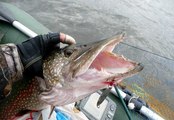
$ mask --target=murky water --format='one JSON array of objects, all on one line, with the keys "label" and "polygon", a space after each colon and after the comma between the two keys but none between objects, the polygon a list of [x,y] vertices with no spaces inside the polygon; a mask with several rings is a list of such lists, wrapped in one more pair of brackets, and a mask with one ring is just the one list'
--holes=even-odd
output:
[{"label": "murky water", "polygon": [[[52,31],[58,31],[70,34],[79,42],[85,42],[94,41],[111,36],[119,31],[126,31],[127,37],[124,43],[134,46],[159,55],[164,56],[171,59],[174,59],[174,39],[174,1],[172,0],[106,0],[102,0],[98,1],[94,0],[78,0],[74,1],[70,0],[48,0],[50,1],[42,0],[20,0],[16,1],[10,0],[3,0],[13,4],[24,10],[33,16]],[[131,83],[136,84],[156,99],[158,99],[161,104],[163,104],[173,111],[174,111],[174,103],[173,105],[174,97],[174,78],[173,74],[174,62],[173,60],[166,59],[138,49],[128,46],[122,43],[116,50],[129,58],[143,63],[145,68],[140,74],[125,81],[130,85],[135,85]]]}]

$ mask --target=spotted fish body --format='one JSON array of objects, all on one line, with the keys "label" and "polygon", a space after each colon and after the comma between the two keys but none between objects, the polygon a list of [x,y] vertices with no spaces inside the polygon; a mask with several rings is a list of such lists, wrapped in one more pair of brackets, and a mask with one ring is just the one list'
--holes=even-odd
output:
[{"label": "spotted fish body", "polygon": [[45,60],[44,61],[43,68],[43,72],[45,80],[47,84],[47,85],[52,86],[53,86],[59,83],[59,82],[63,82],[62,73],[61,71],[63,67],[67,62],[68,64],[69,59],[66,57],[65,56],[65,55],[60,52],[54,52]]},{"label": "spotted fish body", "polygon": [[[117,44],[123,39],[123,35],[119,35],[112,38],[97,42],[88,44],[80,45],[75,45],[69,46],[57,51],[52,52],[44,62],[43,67],[44,80],[38,78],[30,80],[20,81],[14,85],[11,95],[7,99],[0,103],[0,120],[8,120],[15,116],[18,112],[25,110],[41,110],[45,108],[49,104],[54,106],[58,106],[65,105],[70,103],[75,102],[100,89],[108,87],[108,83],[113,82],[111,83],[116,83],[124,78],[129,77],[138,72],[142,70],[142,66],[135,62],[129,60],[121,56],[117,55],[111,52]],[[45,99],[40,100],[40,95],[45,96]]]},{"label": "spotted fish body", "polygon": [[[24,110],[41,110],[47,107],[47,105],[38,98],[39,94],[45,90],[47,88],[43,88],[40,84],[40,82],[39,80],[34,78],[35,79],[30,80],[22,81],[17,82],[12,88],[16,90],[13,90],[11,94],[6,100],[1,103],[0,104],[0,120],[9,120],[13,118],[20,112]],[[59,81],[56,76],[58,75],[54,73],[56,73],[59,72],[63,65],[63,62],[61,61],[65,61],[69,60],[67,58],[62,56],[60,53],[56,52],[54,52],[45,60],[43,65],[44,71],[44,73],[51,74],[52,76],[50,79],[48,76],[44,76],[48,79],[46,80],[48,89],[52,86],[56,84],[58,84]],[[54,68],[56,69],[53,69]],[[4,114],[5,113],[7,114]]]},{"label": "spotted fish body", "polygon": [[25,110],[29,108],[35,107],[42,106],[41,103],[36,100],[36,97],[39,93],[39,87],[36,86],[38,86],[38,82],[36,82],[33,80],[31,81],[26,81],[28,82],[21,81],[14,85],[13,88],[14,89],[8,98],[3,101],[0,105],[0,120],[8,120],[12,119],[15,115],[23,110]]},{"label": "spotted fish body", "polygon": [[[39,80],[34,78],[35,79],[23,81],[18,81],[18,82],[14,84],[12,92],[9,97],[0,103],[0,120],[9,120],[13,118],[20,112],[24,110],[41,110],[47,107],[47,105],[38,98],[39,94],[45,90],[47,88],[42,88],[44,87],[40,86],[40,82]],[[61,72],[60,71],[65,63],[68,61],[67,57],[66,57],[59,53],[61,52],[53,52],[45,61],[44,59],[43,70],[44,68],[43,72],[45,73],[45,81],[47,84],[48,89],[52,86],[59,83],[59,79],[57,79],[57,76],[61,76]],[[51,78],[50,76],[51,74]]]}]

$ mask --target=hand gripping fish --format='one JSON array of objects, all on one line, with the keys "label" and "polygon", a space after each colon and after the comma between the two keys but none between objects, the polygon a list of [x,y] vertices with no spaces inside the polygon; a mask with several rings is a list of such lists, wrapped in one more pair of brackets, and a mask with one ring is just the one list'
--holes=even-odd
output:
[{"label": "hand gripping fish", "polygon": [[123,40],[124,34],[120,34],[108,39],[103,40],[87,44],[80,45],[76,44],[77,45],[71,45],[58,50],[53,51],[48,58],[44,61],[43,68],[44,80],[41,80],[41,78],[37,78],[34,80],[30,80],[28,84],[24,88],[19,89],[17,93],[9,100],[7,105],[4,105],[3,110],[0,111],[0,119],[2,118],[9,119],[16,114],[22,110],[41,110],[46,107],[47,104],[54,106],[60,106],[72,103],[80,100],[94,92],[104,88],[108,88],[108,86],[119,83],[123,79],[131,76],[137,73],[143,69],[142,65],[138,63],[134,62],[112,52],[116,45],[120,43]]}]

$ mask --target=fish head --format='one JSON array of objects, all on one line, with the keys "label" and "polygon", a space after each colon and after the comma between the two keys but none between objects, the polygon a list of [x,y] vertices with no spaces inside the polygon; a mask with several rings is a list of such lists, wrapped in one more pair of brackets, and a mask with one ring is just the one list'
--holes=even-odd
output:
[{"label": "fish head", "polygon": [[[60,62],[58,66],[59,70],[48,70],[51,71],[55,71],[54,74],[46,78],[50,78],[55,75],[58,80],[60,85],[56,85],[54,89],[57,89],[57,93],[53,94],[52,96],[59,95],[62,99],[62,103],[60,99],[59,102],[55,105],[62,105],[77,101],[98,90],[114,85],[118,83],[122,80],[135,74],[139,72],[143,69],[143,66],[139,63],[135,62],[115,53],[113,53],[115,46],[119,44],[123,39],[124,38],[124,34],[120,34],[111,38],[98,41],[86,44],[79,44],[68,46],[60,50],[62,52],[60,52],[64,59],[62,60],[62,58],[59,53],[59,58],[57,55],[57,59],[61,59],[62,61],[60,66]],[[52,69],[56,69],[57,68],[53,61],[52,63],[51,61],[52,67]],[[51,91],[50,94],[51,95]]]},{"label": "fish head", "polygon": [[102,40],[95,42],[86,44],[78,45],[67,46],[67,47],[63,49],[64,54],[69,58],[69,62],[62,68],[62,71],[65,81],[81,83],[93,85],[90,83],[98,84],[96,83],[100,84],[112,82],[112,81],[116,83],[120,80],[131,76],[139,72],[143,69],[143,66],[139,63],[133,61],[126,58],[122,55],[118,55],[115,53],[113,53],[115,46],[119,44],[123,39],[124,38],[124,34],[120,34],[111,38]]}]

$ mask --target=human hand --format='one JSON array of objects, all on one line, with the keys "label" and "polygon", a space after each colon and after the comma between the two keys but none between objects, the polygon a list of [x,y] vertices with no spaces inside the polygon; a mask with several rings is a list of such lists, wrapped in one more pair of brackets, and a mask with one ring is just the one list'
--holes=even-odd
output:
[{"label": "human hand", "polygon": [[62,33],[60,33],[60,41],[63,43],[71,45],[72,44],[76,44],[76,42],[74,38],[66,34]]}]

